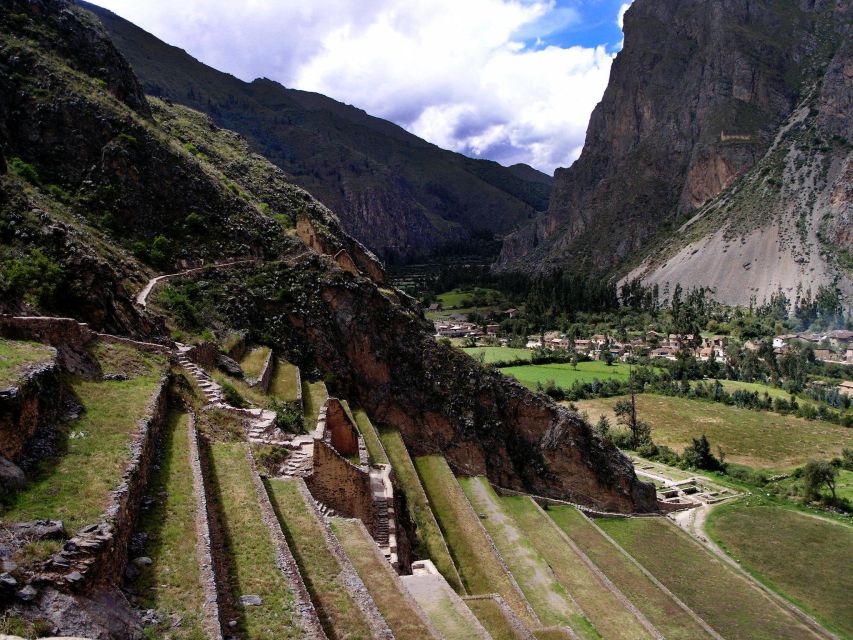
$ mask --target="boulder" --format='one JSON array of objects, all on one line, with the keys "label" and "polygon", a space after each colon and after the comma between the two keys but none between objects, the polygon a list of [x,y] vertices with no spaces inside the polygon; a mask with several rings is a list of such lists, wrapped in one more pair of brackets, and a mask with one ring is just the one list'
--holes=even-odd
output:
[{"label": "boulder", "polygon": [[221,353],[217,355],[216,366],[229,375],[239,378],[242,378],[244,374],[241,367],[238,362],[226,355]]},{"label": "boulder", "polygon": [[0,495],[14,492],[23,488],[26,482],[26,478],[24,472],[16,465],[4,457],[0,456]]}]

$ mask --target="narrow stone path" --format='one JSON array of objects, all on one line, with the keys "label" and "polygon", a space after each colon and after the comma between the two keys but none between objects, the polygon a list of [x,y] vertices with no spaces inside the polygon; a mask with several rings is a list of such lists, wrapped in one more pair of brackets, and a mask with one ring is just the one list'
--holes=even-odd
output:
[{"label": "narrow stone path", "polygon": [[167,279],[192,274],[211,268],[222,268],[252,262],[256,262],[257,258],[242,258],[221,262],[213,263],[171,274],[164,274],[150,279],[140,292],[136,296],[135,303],[144,309],[147,308],[147,300],[151,292],[157,284]]}]

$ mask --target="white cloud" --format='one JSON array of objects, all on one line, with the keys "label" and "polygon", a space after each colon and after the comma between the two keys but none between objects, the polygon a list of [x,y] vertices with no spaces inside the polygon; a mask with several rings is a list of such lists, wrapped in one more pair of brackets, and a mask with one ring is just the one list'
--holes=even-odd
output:
[{"label": "white cloud", "polygon": [[624,29],[624,16],[626,12],[630,7],[633,2],[633,0],[629,2],[623,3],[620,7],[618,11],[617,18],[617,24],[620,29]]},{"label": "white cloud", "polygon": [[612,56],[603,48],[543,46],[542,39],[580,21],[578,13],[570,7],[558,7],[555,0],[364,0],[281,0],[277,2],[218,0],[173,3],[162,0],[97,0],[102,4],[170,43],[183,47],[207,64],[249,80],[262,75],[292,87],[320,92],[395,122],[438,145],[474,156],[494,159],[505,164],[525,162],[550,173],[556,166],[567,166],[579,155],[590,113],[606,87]]}]

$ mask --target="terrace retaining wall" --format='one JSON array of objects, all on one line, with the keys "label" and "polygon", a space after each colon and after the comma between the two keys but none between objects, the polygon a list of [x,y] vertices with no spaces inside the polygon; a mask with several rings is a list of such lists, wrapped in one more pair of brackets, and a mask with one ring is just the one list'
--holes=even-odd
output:
[{"label": "terrace retaining wall", "polygon": [[251,385],[252,386],[261,389],[265,394],[268,393],[273,374],[275,361],[274,357],[274,353],[272,349],[270,349],[258,377]]},{"label": "terrace retaining wall", "polygon": [[330,446],[320,440],[315,440],[313,448],[313,473],[306,480],[306,484],[315,498],[341,515],[362,520],[374,536],[376,535],[376,523],[370,477],[368,473],[357,467],[341,456]]},{"label": "terrace retaining wall", "polygon": [[112,492],[110,502],[101,521],[84,527],[72,538],[66,541],[62,550],[47,561],[41,574],[36,577],[35,582],[52,584],[61,590],[90,591],[96,586],[113,585],[118,582],[127,565],[128,543],[133,532],[136,518],[147,488],[154,449],[166,423],[168,410],[167,396],[169,374],[163,376],[148,406],[145,417],[139,421],[137,431],[130,445],[131,457],[118,488]]},{"label": "terrace retaining wall", "polygon": [[70,372],[89,378],[98,378],[101,374],[100,367],[86,350],[87,345],[93,340],[96,334],[88,325],[69,318],[38,316],[20,316],[0,315],[0,336],[16,340],[28,340],[48,344],[57,349],[59,366]]},{"label": "terrace retaining wall", "polygon": [[26,455],[29,443],[39,431],[53,428],[59,417],[65,394],[60,368],[55,360],[34,367],[20,380],[17,386],[0,389],[0,455],[16,464]]},{"label": "terrace retaining wall", "polygon": [[196,502],[195,526],[196,530],[196,551],[200,572],[201,585],[204,598],[203,615],[205,632],[210,640],[222,640],[222,622],[220,614],[220,602],[215,573],[210,531],[211,513],[207,498],[211,489],[206,480],[201,462],[199,436],[195,426],[195,414],[190,412],[188,425],[189,455],[193,478],[193,486]]}]

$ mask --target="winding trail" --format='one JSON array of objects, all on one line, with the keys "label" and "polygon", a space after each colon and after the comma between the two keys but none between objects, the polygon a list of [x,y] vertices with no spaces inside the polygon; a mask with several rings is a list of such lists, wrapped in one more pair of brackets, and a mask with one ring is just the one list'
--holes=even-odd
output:
[{"label": "winding trail", "polygon": [[147,308],[147,300],[154,287],[161,282],[167,279],[191,274],[214,268],[221,268],[258,261],[258,258],[242,258],[221,262],[213,263],[175,273],[157,276],[149,280],[143,288],[137,295],[135,300],[136,304],[145,309]]}]

